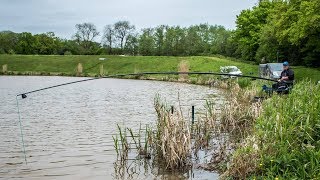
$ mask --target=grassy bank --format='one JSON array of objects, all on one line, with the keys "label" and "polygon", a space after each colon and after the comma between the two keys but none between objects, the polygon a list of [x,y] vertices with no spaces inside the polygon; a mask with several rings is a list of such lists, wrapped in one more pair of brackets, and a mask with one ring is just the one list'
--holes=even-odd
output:
[{"label": "grassy bank", "polygon": [[[143,56],[72,56],[44,56],[22,55],[0,55],[0,60],[1,72],[2,74],[2,65],[7,64],[8,74],[25,75],[25,74],[36,75],[62,75],[75,76],[77,73],[77,66],[80,62],[83,67],[83,76],[97,76],[100,72],[100,65],[103,65],[105,74],[129,73],[138,72],[144,72],[148,71],[152,72],[159,71],[177,71],[179,63],[183,60],[189,64],[189,71],[205,71],[220,72],[220,66],[234,65],[239,67],[244,74],[258,76],[258,66],[256,65],[238,61],[233,61],[228,59],[215,57],[185,57]],[[314,69],[302,67],[293,67],[295,71],[297,81],[307,77],[315,81],[320,81],[320,72],[318,69]],[[107,58],[104,61],[100,61],[99,58]]]},{"label": "grassy bank", "polygon": [[255,121],[252,133],[244,139],[232,158],[231,164],[226,174],[228,176],[237,179],[245,179],[250,177],[256,179],[319,179],[320,177],[320,94],[320,86],[310,82],[303,81],[296,84],[294,89],[291,94],[282,96],[275,95],[271,98],[263,102],[263,110],[261,114]]}]

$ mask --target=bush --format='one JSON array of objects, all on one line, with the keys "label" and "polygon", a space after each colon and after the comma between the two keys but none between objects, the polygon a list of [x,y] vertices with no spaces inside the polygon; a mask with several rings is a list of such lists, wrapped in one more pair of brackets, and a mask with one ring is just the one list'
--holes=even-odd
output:
[{"label": "bush", "polygon": [[12,49],[11,48],[8,52],[8,54],[14,55],[15,54],[16,54],[14,50]]},{"label": "bush", "polygon": [[72,52],[68,51],[66,51],[65,50],[64,55],[72,55]]}]

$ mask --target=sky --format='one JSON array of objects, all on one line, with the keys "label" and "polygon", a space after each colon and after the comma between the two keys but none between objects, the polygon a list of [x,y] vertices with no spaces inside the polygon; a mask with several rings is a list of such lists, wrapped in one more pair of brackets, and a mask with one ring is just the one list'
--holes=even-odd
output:
[{"label": "sky", "polygon": [[211,25],[222,25],[228,29],[234,29],[236,17],[242,10],[251,8],[256,4],[258,0],[0,0],[0,31],[9,30],[16,32],[30,32],[34,33],[54,32],[57,36],[70,39],[76,31],[75,25],[80,23],[89,22],[95,24],[98,30],[102,33],[104,25],[112,24],[121,20],[126,20],[136,26],[137,30],[144,28],[155,27],[159,25],[179,25],[185,27],[192,25],[203,23],[207,23]]}]

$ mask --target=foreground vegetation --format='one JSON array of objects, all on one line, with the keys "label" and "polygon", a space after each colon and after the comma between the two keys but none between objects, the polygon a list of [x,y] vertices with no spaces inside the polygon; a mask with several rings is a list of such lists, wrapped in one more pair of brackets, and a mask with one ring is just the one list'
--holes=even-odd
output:
[{"label": "foreground vegetation", "polygon": [[[320,106],[320,85],[309,81],[299,81],[289,95],[275,95],[263,101],[252,101],[256,95],[262,95],[259,89],[263,81],[249,82],[246,87],[242,88],[234,80],[215,83],[216,87],[227,89],[225,93],[226,101],[221,110],[217,110],[213,101],[207,101],[205,112],[198,116],[198,121],[192,125],[178,113],[172,114],[170,109],[156,99],[155,107],[159,118],[154,129],[147,131],[148,145],[154,148],[145,148],[151,158],[159,163],[159,156],[165,168],[172,170],[190,168],[195,165],[191,158],[191,154],[198,158],[197,153],[201,150],[208,152],[207,157],[211,157],[209,161],[203,164],[197,164],[197,168],[219,171],[222,179],[318,179],[320,175]],[[216,79],[207,79],[207,81],[216,81]],[[215,149],[212,153],[209,149]]]},{"label": "foreground vegetation", "polygon": [[283,179],[318,179],[320,176],[320,115],[320,85],[316,85],[308,81],[304,81],[295,85],[294,89],[291,94],[281,96],[275,95],[271,98],[263,102],[263,111],[259,117],[255,120],[252,133],[242,141],[242,145],[233,155],[230,166],[225,175],[241,179],[251,177],[261,179],[272,179],[276,178]]},{"label": "foreground vegetation", "polygon": [[[83,68],[81,76],[96,76],[100,75],[100,65],[103,65],[104,69],[104,75],[109,74],[144,72],[152,72],[175,71],[179,70],[178,66],[182,60],[188,64],[189,71],[205,71],[220,72],[220,66],[234,65],[240,68],[245,75],[249,75],[258,76],[258,66],[250,63],[228,59],[223,57],[205,57],[197,56],[193,57],[151,56],[146,57],[144,56],[78,56],[74,55],[68,56],[44,56],[22,55],[0,55],[0,66],[7,64],[7,74],[22,75],[58,75],[73,76],[77,75],[77,66],[80,62]],[[297,81],[308,77],[314,81],[320,81],[320,71],[317,69],[297,66],[293,68],[295,72]],[[99,58],[107,58],[103,61],[99,60]],[[0,73],[2,73],[3,69],[1,69]]]}]

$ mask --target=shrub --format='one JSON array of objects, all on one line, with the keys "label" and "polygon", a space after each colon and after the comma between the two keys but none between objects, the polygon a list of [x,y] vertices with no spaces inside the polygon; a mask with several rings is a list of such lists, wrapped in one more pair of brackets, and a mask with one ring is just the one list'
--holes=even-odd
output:
[{"label": "shrub", "polygon": [[65,50],[64,55],[72,55],[72,52],[68,51],[66,51]]},{"label": "shrub", "polygon": [[12,49],[11,48],[8,52],[8,54],[14,55],[15,54],[16,54],[14,50]]}]

